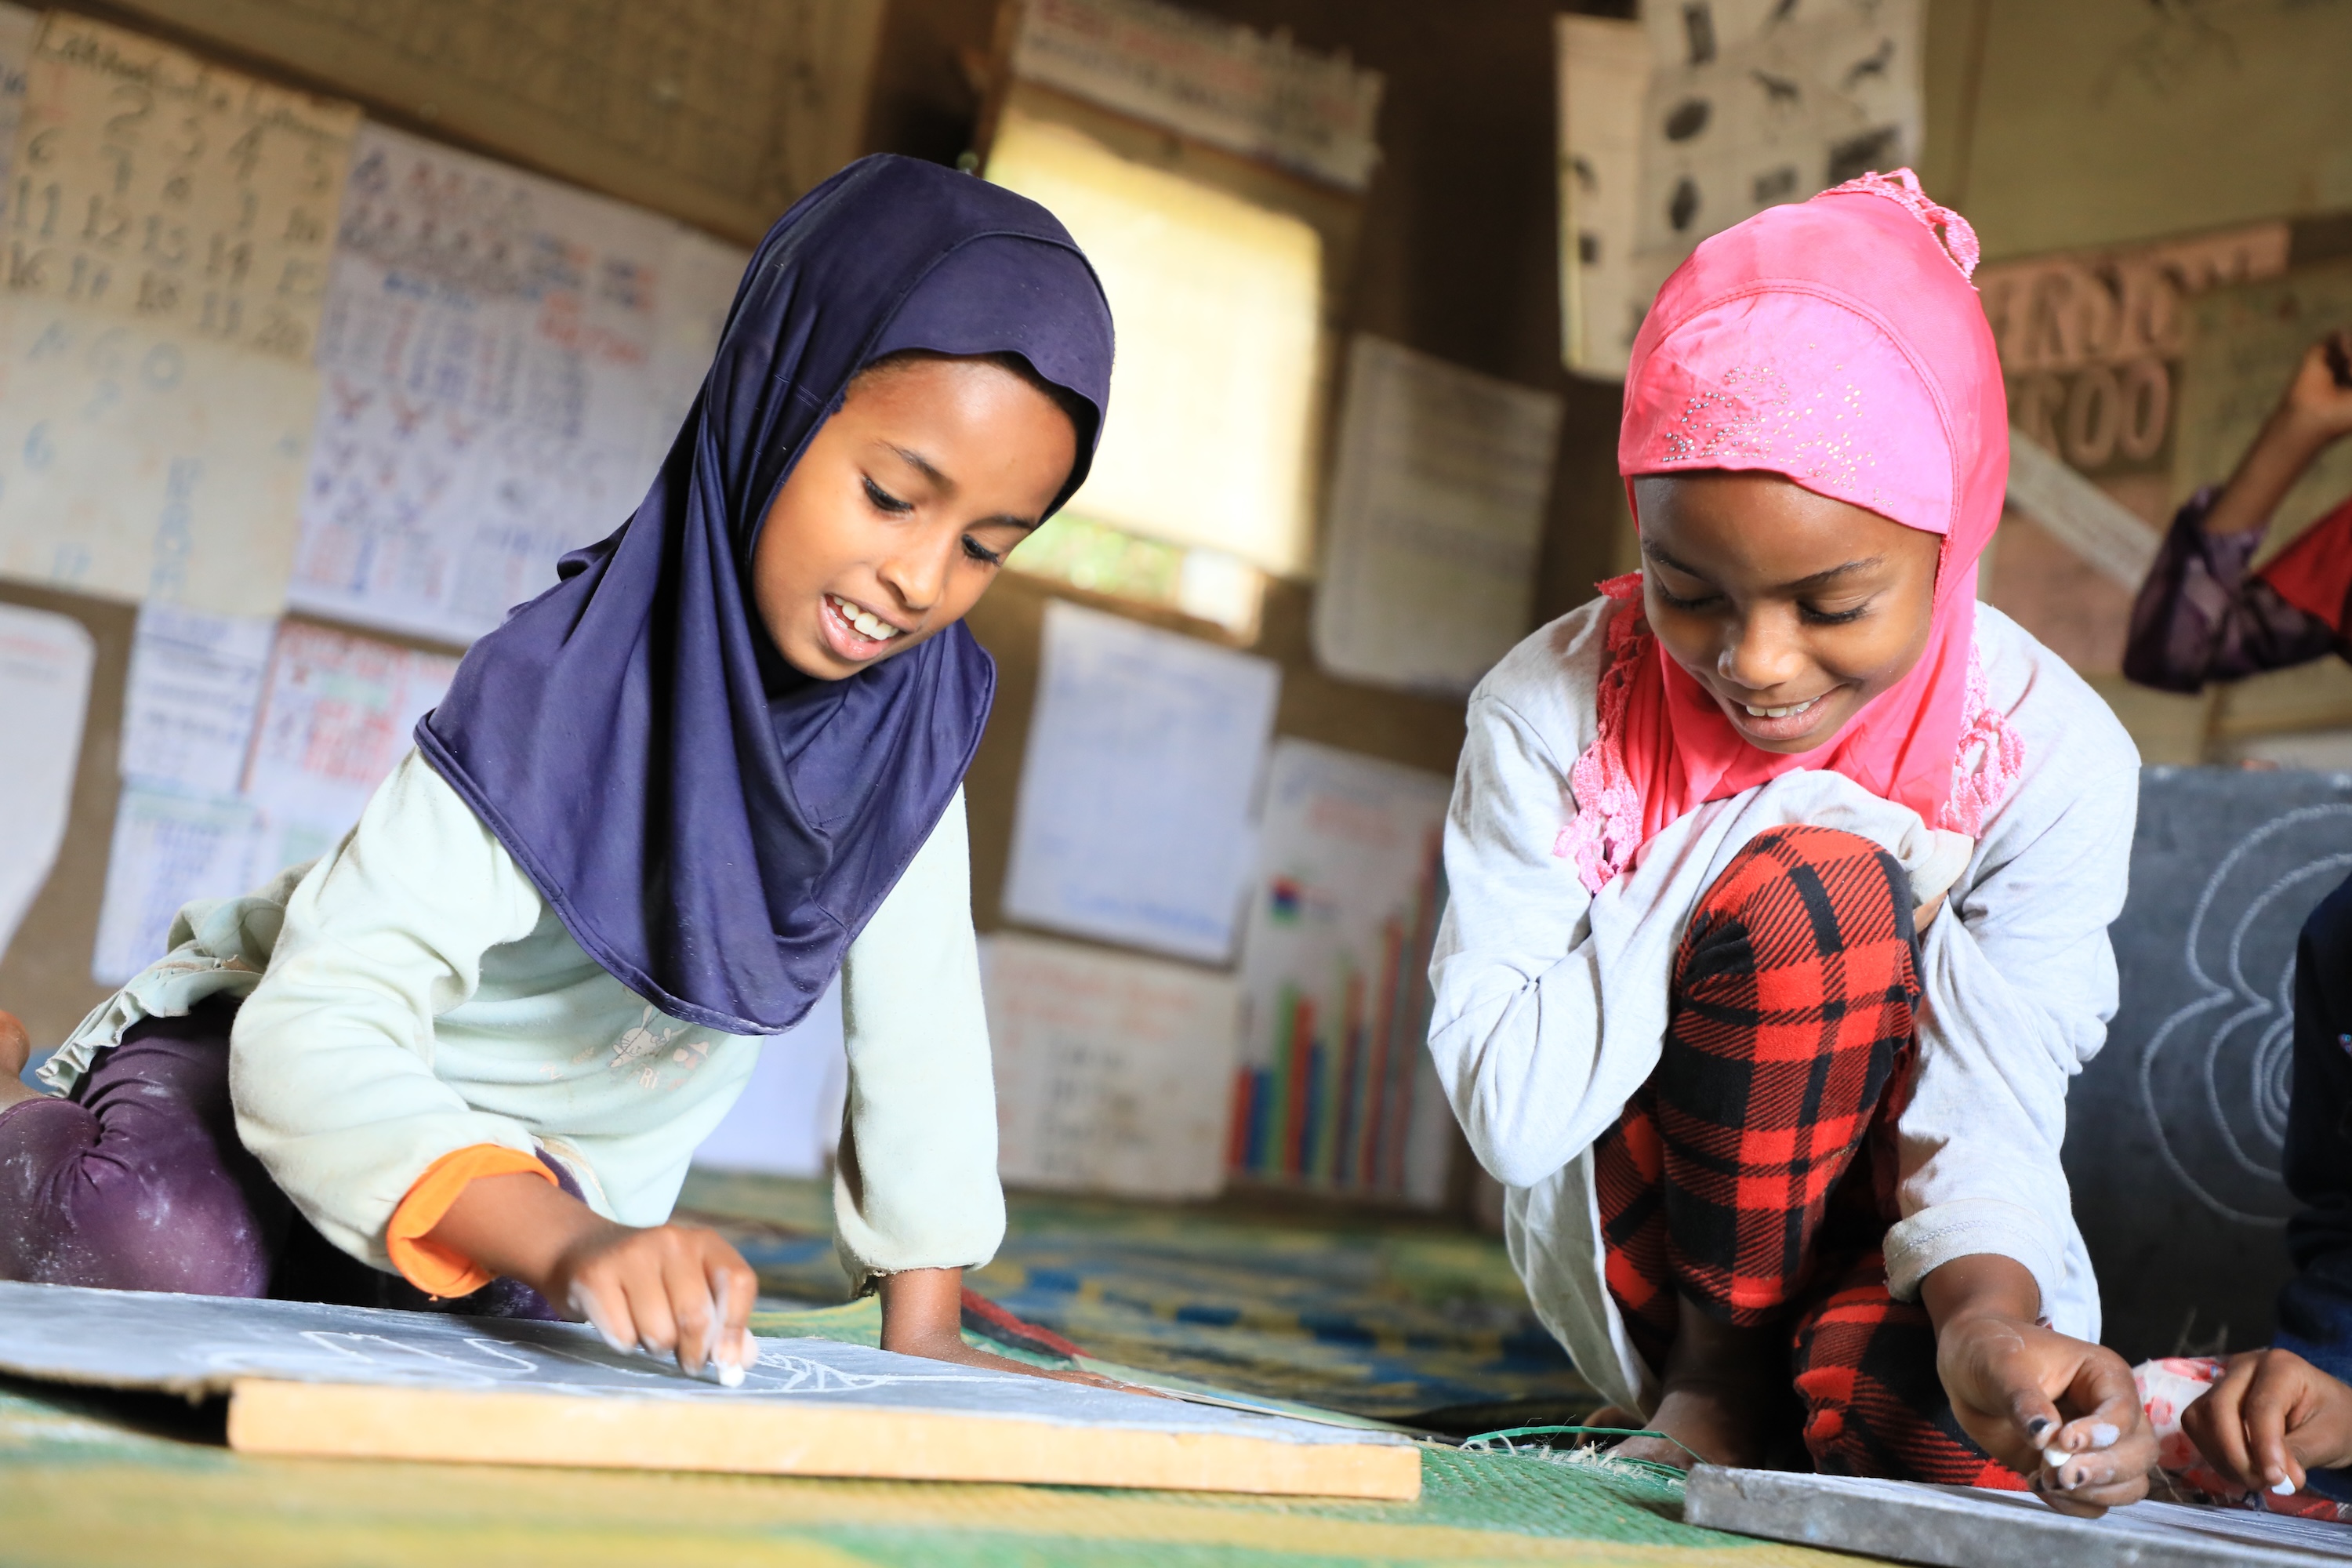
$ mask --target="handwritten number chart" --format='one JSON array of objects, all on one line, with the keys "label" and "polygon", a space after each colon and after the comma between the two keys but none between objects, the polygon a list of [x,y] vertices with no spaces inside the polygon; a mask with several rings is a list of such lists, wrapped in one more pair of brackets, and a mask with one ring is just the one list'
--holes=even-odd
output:
[{"label": "handwritten number chart", "polygon": [[341,189],[359,110],[210,66],[159,42],[79,16],[50,12],[33,45],[6,235],[5,281],[12,293],[69,302],[299,363],[310,360],[326,288]]}]

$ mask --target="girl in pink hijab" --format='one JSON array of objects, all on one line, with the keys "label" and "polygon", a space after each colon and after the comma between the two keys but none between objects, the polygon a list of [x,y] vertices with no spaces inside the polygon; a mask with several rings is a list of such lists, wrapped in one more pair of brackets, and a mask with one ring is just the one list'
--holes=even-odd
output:
[{"label": "girl in pink hijab", "polygon": [[2062,662],[1976,595],[1978,558],[2000,520],[2007,468],[2006,404],[1993,342],[1970,282],[1976,237],[1902,170],[1768,211],[1704,243],[1663,288],[1633,349],[1619,449],[1644,566],[1518,646],[1475,692],[1445,842],[1451,900],[1436,952],[1431,1049],[1473,1149],[1507,1190],[1507,1237],[1537,1310],[1600,1390],[1656,1434],[1625,1443],[1628,1455],[2038,1489],[2056,1506],[2091,1512],[2142,1496],[2153,1447],[2127,1366],[2098,1344],[2098,1296],[2060,1167],[2066,1080],[2099,1048],[2117,996],[2106,928],[2122,906],[2137,796],[2137,755],[2105,704]]}]

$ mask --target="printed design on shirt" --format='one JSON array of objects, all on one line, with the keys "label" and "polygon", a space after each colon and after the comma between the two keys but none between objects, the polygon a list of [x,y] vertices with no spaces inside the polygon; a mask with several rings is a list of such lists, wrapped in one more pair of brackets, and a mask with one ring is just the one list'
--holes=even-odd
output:
[{"label": "printed design on shirt", "polygon": [[[637,1024],[625,1030],[604,1052],[609,1055],[607,1068],[629,1073],[639,1087],[653,1091],[679,1087],[710,1056],[711,1041],[699,1036],[680,1039],[688,1031],[684,1024],[664,1028],[656,1026],[661,1017],[653,1006],[646,1005]],[[601,1053],[593,1046],[573,1059],[583,1064]]]}]

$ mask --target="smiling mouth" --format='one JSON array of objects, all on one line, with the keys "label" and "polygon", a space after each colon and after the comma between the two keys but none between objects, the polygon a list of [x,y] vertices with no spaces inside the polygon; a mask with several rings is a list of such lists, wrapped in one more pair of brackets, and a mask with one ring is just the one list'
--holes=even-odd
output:
[{"label": "smiling mouth", "polygon": [[887,642],[902,635],[903,629],[885,621],[836,595],[827,594],[824,598],[828,607],[853,631],[867,640],[878,643]]},{"label": "smiling mouth", "polygon": [[1760,707],[1742,702],[1738,705],[1751,717],[1767,719],[1785,719],[1801,715],[1817,705],[1823,699],[1817,697],[1801,703],[1778,707]]}]

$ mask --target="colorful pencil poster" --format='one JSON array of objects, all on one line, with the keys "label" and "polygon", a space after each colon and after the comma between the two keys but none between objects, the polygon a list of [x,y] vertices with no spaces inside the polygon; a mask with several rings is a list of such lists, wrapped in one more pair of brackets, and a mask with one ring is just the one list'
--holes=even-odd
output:
[{"label": "colorful pencil poster", "polygon": [[1432,1207],[1444,1200],[1454,1135],[1451,1116],[1426,1056],[1429,957],[1444,898],[1440,845],[1450,785],[1444,776],[1288,738],[1273,747],[1257,865],[1244,931],[1242,1050],[1234,1081],[1227,1165],[1241,1179],[1388,1197]]}]

